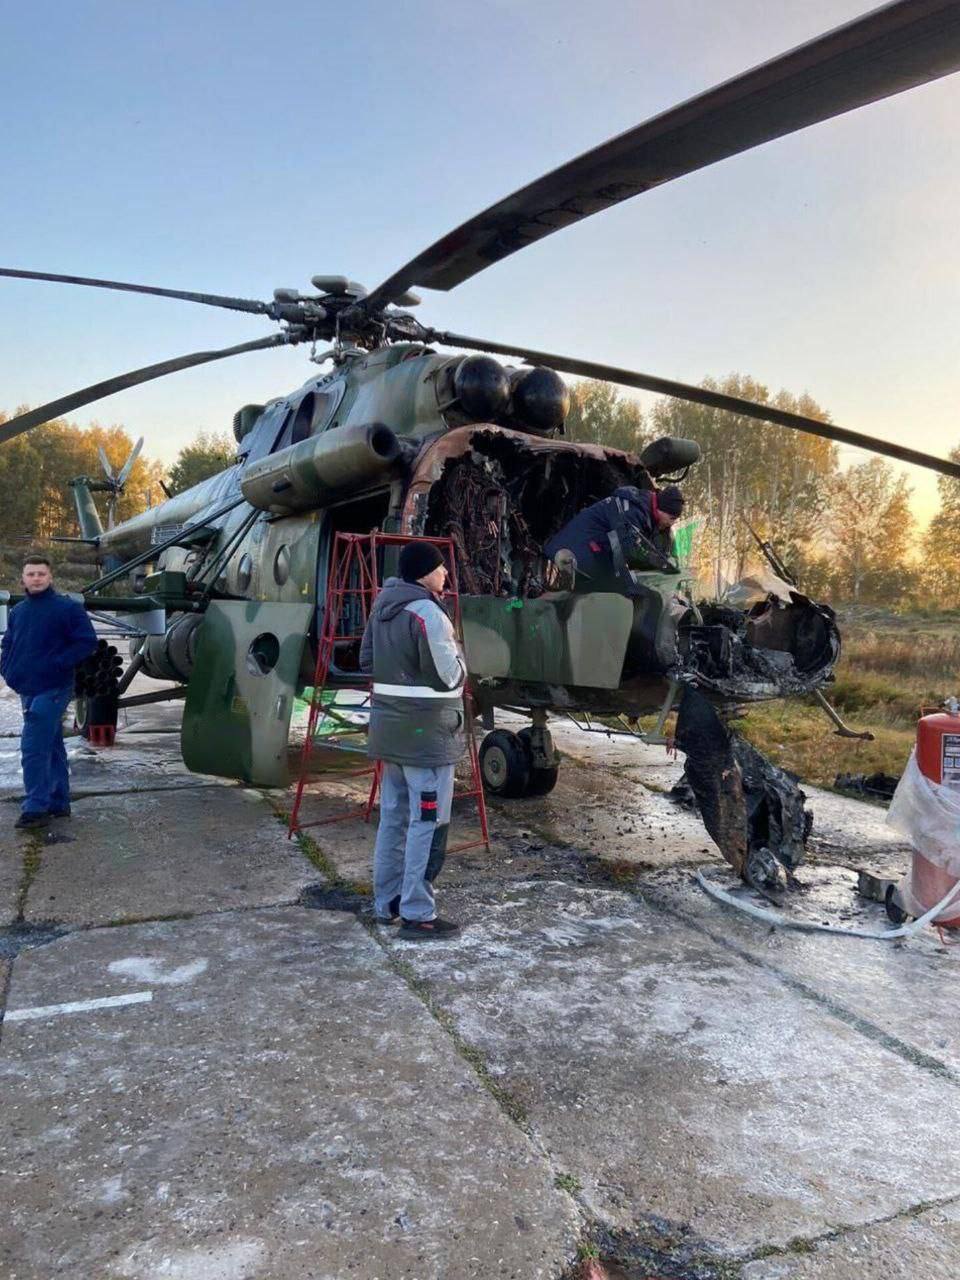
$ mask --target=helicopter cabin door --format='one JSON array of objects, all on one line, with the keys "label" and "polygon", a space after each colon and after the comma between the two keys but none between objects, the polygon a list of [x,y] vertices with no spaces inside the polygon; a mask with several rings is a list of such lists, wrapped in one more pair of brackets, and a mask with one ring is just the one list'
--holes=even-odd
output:
[{"label": "helicopter cabin door", "polygon": [[199,634],[195,664],[188,686],[181,733],[182,756],[190,771],[234,778],[259,786],[284,787],[290,782],[287,754],[289,728],[304,644],[313,611],[313,604],[242,601],[219,601],[208,606]]}]

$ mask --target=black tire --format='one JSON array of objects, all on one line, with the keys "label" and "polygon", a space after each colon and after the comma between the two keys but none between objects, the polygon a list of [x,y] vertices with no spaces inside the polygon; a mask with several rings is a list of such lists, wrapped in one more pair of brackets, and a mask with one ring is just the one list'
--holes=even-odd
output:
[{"label": "black tire", "polygon": [[517,798],[526,794],[530,779],[530,763],[526,749],[516,734],[505,730],[495,730],[484,736],[479,749],[479,763],[484,789],[488,794],[503,798]]},{"label": "black tire", "polygon": [[517,736],[523,746],[527,756],[530,773],[529,780],[525,794],[529,796],[542,796],[550,793],[555,787],[558,779],[559,765],[548,768],[539,768],[534,766],[532,762],[532,753],[530,744],[531,728],[522,729]]}]

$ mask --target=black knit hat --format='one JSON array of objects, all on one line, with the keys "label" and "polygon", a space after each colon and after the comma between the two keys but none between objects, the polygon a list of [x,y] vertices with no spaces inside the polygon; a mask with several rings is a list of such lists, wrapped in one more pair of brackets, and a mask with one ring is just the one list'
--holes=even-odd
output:
[{"label": "black knit hat", "polygon": [[676,485],[668,485],[657,493],[657,506],[660,511],[670,515],[678,516],[682,513],[685,502],[682,492]]},{"label": "black knit hat", "polygon": [[409,583],[415,583],[444,563],[442,555],[436,546],[430,543],[410,542],[402,548],[399,558],[399,572],[403,580]]}]

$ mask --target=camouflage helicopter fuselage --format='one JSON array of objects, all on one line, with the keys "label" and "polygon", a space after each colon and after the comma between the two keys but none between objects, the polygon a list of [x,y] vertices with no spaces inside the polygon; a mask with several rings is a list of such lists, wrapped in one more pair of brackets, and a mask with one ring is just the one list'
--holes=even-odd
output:
[{"label": "camouflage helicopter fuselage", "polygon": [[[831,613],[795,593],[773,596],[749,613],[728,610],[709,615],[692,607],[675,573],[633,572],[631,591],[551,591],[541,545],[578,510],[624,484],[653,487],[653,475],[636,455],[556,438],[568,402],[565,386],[551,370],[505,370],[489,357],[442,356],[419,344],[400,344],[343,354],[333,370],[266,406],[247,406],[236,415],[237,464],[105,533],[92,528],[84,482],[74,484],[81,522],[109,564],[143,555],[164,544],[142,589],[167,605],[167,626],[141,644],[139,662],[147,675],[188,684],[183,744],[189,767],[273,786],[287,782],[286,739],[294,690],[310,681],[333,536],[337,530],[449,535],[455,543],[468,664],[480,709],[489,717],[494,707],[527,708],[541,726],[550,711],[636,716],[658,710],[677,681],[693,685],[722,705],[811,691],[828,677],[839,650]],[[661,473],[691,455],[689,442],[670,442],[681,448],[653,449]],[[346,647],[337,653],[334,676],[355,680],[356,654]],[[269,656],[251,654],[266,635],[278,641]]]}]

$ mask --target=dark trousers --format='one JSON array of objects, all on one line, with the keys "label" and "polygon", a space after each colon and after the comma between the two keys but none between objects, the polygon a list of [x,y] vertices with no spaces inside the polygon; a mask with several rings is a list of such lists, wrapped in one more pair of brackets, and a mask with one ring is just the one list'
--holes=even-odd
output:
[{"label": "dark trousers", "polygon": [[21,697],[24,720],[21,742],[21,759],[25,793],[22,808],[24,814],[65,811],[70,805],[68,767],[62,732],[62,718],[73,695],[73,682],[64,688]]}]

